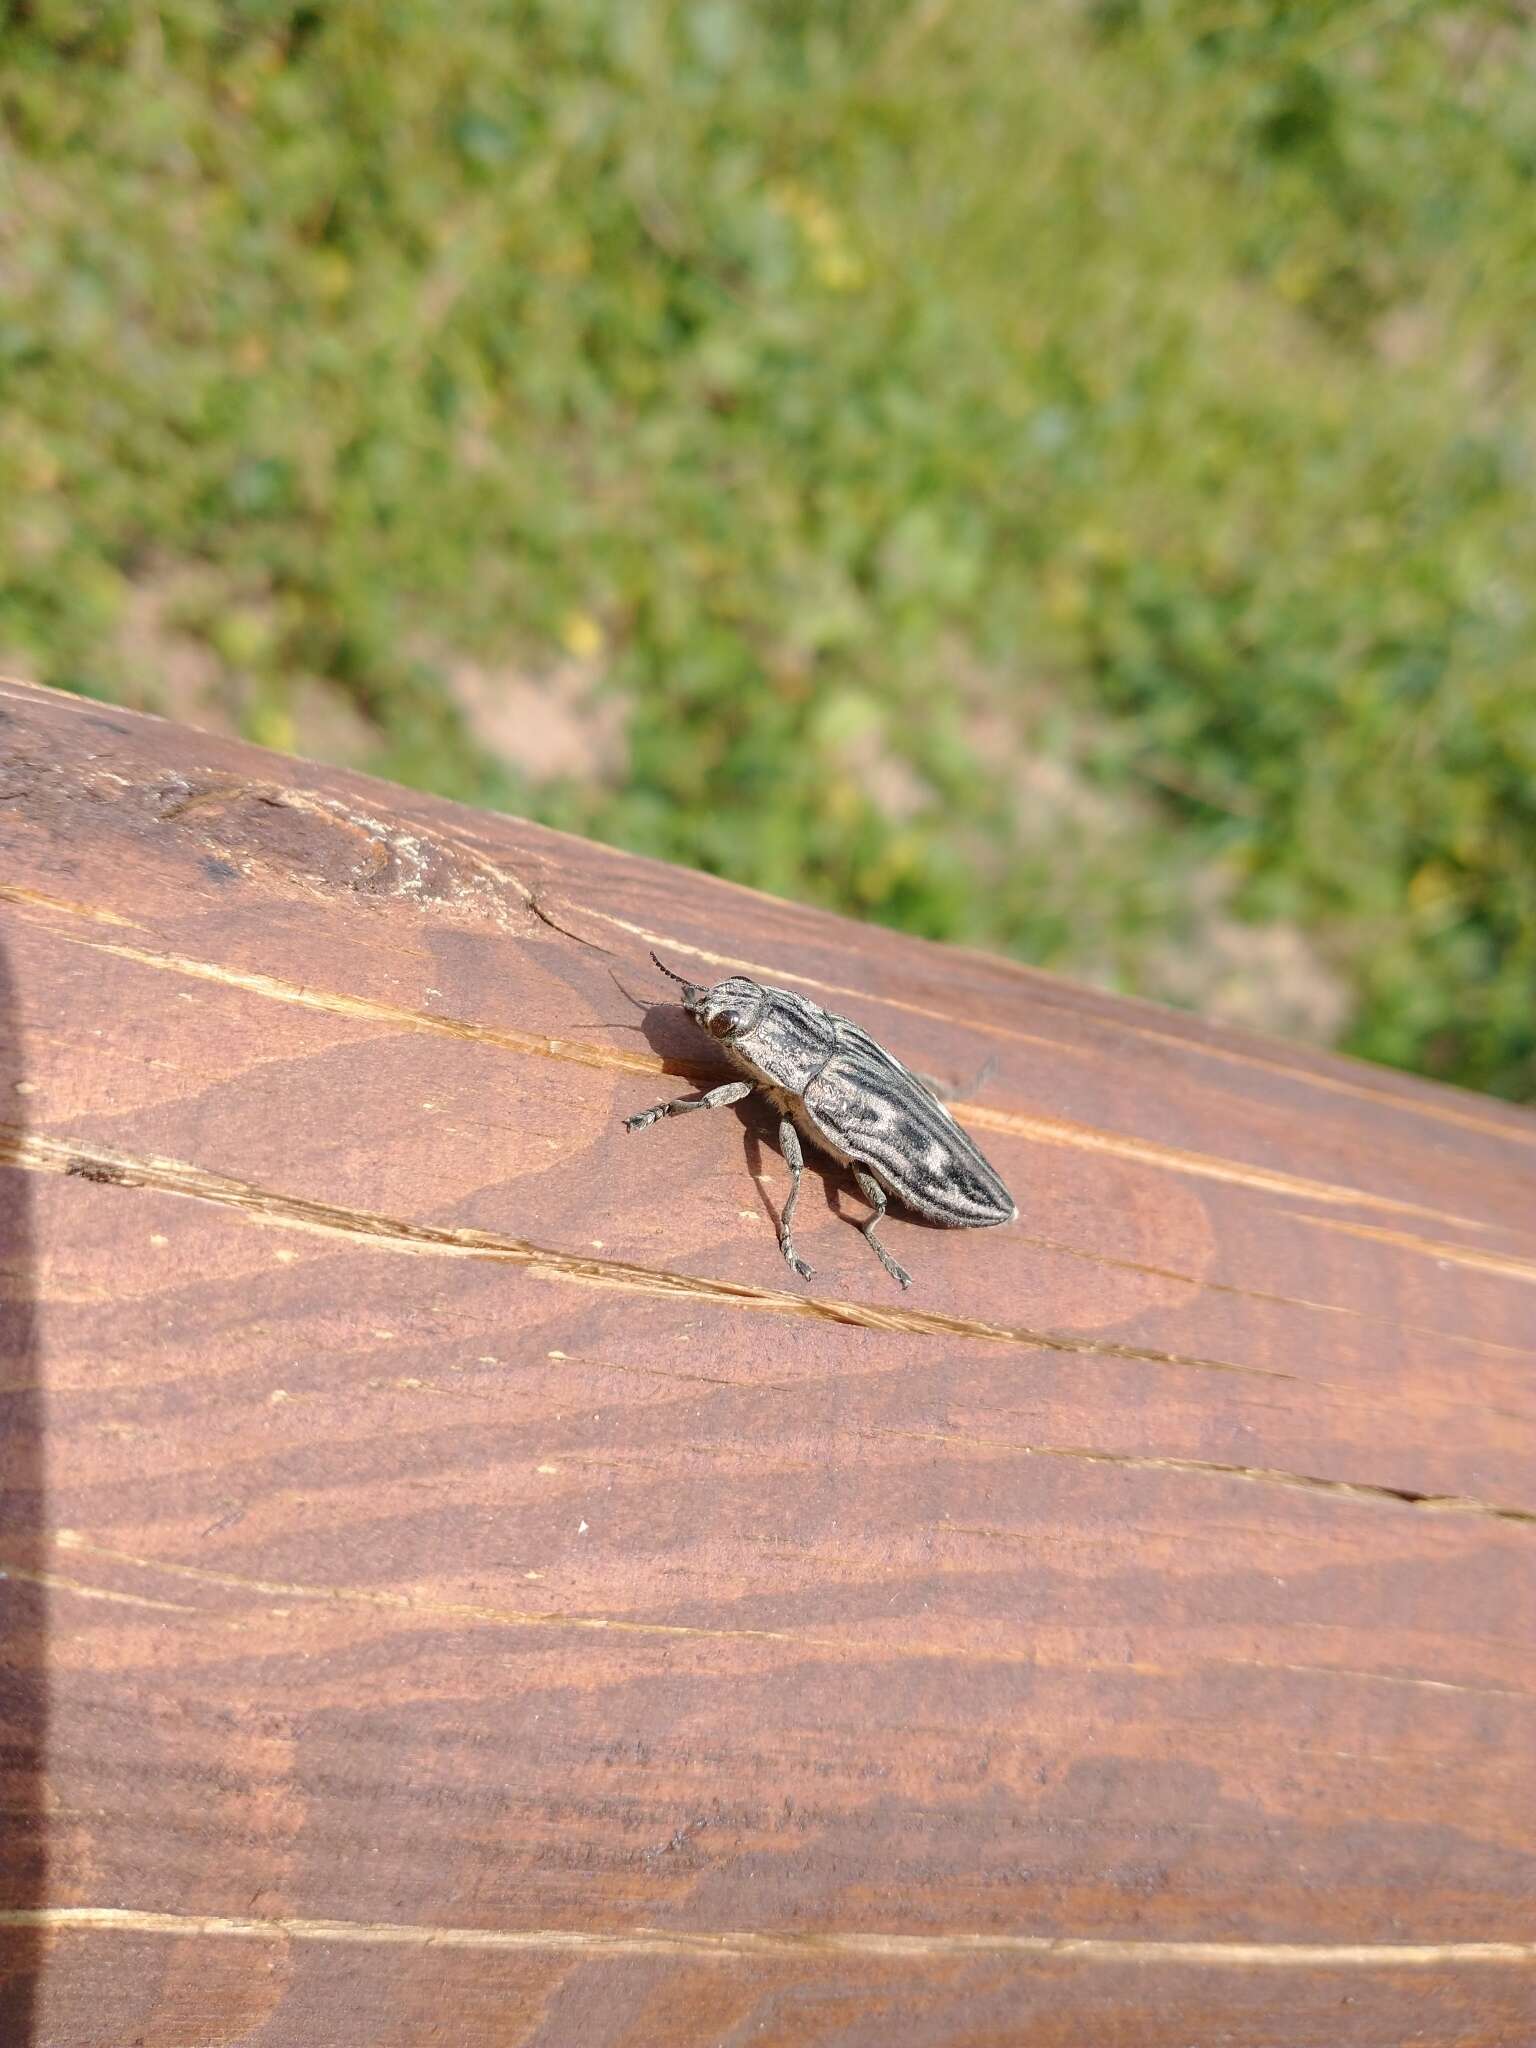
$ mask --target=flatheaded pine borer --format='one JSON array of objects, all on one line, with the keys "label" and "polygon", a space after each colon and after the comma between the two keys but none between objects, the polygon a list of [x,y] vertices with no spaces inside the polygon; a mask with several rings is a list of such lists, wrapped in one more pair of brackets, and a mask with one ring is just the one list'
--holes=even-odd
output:
[{"label": "flatheaded pine borer", "polygon": [[1018,1209],[1001,1179],[927,1084],[888,1053],[864,1029],[793,992],[734,975],[711,986],[695,985],[651,955],[658,968],[683,988],[683,1008],[721,1047],[730,1063],[748,1078],[721,1084],[698,1097],[661,1103],[625,1120],[626,1130],[641,1130],[666,1116],[733,1104],[758,1089],[780,1114],[779,1144],[792,1180],[777,1229],[783,1257],[801,1278],[811,1278],[812,1269],[793,1247],[792,1224],[804,1164],[800,1136],[848,1167],[873,1212],[860,1228],[885,1269],[905,1289],[911,1276],[887,1251],[876,1234],[890,1198],[936,1225],[959,1228],[989,1227],[1016,1220]]}]

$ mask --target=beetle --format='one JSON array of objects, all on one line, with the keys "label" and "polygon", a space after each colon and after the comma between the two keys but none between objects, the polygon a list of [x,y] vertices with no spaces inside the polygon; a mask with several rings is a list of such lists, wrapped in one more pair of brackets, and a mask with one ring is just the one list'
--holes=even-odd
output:
[{"label": "beetle", "polygon": [[931,1223],[956,1228],[991,1227],[1016,1220],[1018,1209],[1001,1179],[928,1085],[881,1047],[863,1028],[790,991],[733,975],[711,986],[696,985],[667,967],[652,953],[655,966],[683,989],[683,1007],[746,1078],[717,1085],[698,1098],[667,1101],[624,1120],[626,1130],[639,1131],[667,1116],[730,1105],[759,1090],[780,1114],[779,1143],[792,1179],[778,1227],[779,1246],[790,1268],[807,1280],[814,1270],[795,1251],[791,1229],[804,1163],[800,1135],[849,1169],[874,1213],[859,1227],[885,1269],[905,1290],[912,1277],[888,1252],[876,1235],[890,1196]]}]

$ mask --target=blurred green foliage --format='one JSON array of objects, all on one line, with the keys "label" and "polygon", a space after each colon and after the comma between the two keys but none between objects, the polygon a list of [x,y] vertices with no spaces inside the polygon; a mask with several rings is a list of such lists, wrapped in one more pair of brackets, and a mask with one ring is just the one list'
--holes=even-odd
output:
[{"label": "blurred green foliage", "polygon": [[[142,699],[144,660],[123,628],[146,579],[179,577],[176,631],[238,685],[246,729],[279,745],[293,737],[295,677],[320,678],[366,712],[382,772],[929,934],[992,946],[1130,989],[1189,995],[1176,964],[1218,898],[1229,925],[1288,929],[1348,992],[1339,1020],[1352,1050],[1515,1096],[1536,1096],[1536,698],[1531,424],[1536,373],[1536,43],[1526,6],[1321,0],[902,0],[377,1],[368,7],[269,0],[0,0],[0,654],[55,683]],[[577,662],[625,706],[625,769],[536,782],[477,741],[446,682],[462,661],[529,674]]]}]

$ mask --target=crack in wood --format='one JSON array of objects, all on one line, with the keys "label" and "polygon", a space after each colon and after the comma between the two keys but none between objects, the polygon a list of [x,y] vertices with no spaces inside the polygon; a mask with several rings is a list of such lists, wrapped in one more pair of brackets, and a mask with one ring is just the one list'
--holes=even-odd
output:
[{"label": "crack in wood", "polygon": [[[307,1603],[318,1609],[339,1607],[463,1625],[565,1629],[635,1638],[686,1638],[708,1642],[768,1642],[884,1661],[894,1657],[982,1664],[1022,1663],[1039,1670],[1171,1678],[1187,1677],[1190,1667],[1126,1660],[1100,1661],[1076,1651],[1069,1660],[1053,1653],[1036,1634],[1022,1650],[989,1645],[815,1637],[792,1632],[649,1622],[539,1610],[507,1610],[355,1585],[268,1580],[145,1556],[93,1542],[77,1530],[61,1529],[53,1532],[53,1546],[69,1555],[92,1558],[156,1576],[286,1603]],[[1536,1707],[1536,1695],[1513,1688],[1338,1665],[1244,1658],[1200,1658],[1199,1665],[1239,1666],[1246,1673],[1290,1673],[1304,1677],[1386,1684],[1443,1694],[1508,1700]],[[223,1612],[90,1587],[77,1580],[7,1567],[14,1577],[85,1597],[218,1621],[243,1629],[243,1620]],[[270,1605],[262,1611],[275,1618],[291,1618],[293,1604]],[[1185,1820],[1186,1828],[1214,1825]]]},{"label": "crack in wood", "polygon": [[[1318,1073],[1209,1042],[1143,1026],[1117,1014],[1114,1029],[1190,1053],[1270,1071],[1292,1081],[1366,1100],[1382,1107],[1486,1132],[1522,1144],[1536,1144],[1536,1133],[1500,1119]],[[653,946],[664,947],[733,972],[745,972],[808,988],[975,1031],[1010,1042],[1042,1046],[1069,1056],[1082,1050],[1058,1037],[1026,1032],[983,1018],[963,1018],[877,991],[825,982],[788,968],[748,962],[696,946],[587,905],[583,911]],[[988,967],[1030,975],[1032,971],[1002,956],[975,954]],[[1138,1000],[1120,995],[1115,1000],[1123,1008]],[[1166,1015],[1156,1004],[1144,1003],[1139,1006]],[[1031,999],[1043,999],[1032,979]]]},{"label": "crack in wood", "polygon": [[[593,1068],[658,1075],[671,1074],[705,1087],[721,1077],[722,1067],[479,1024],[365,998],[346,997],[259,973],[125,945],[92,941],[54,930],[51,935],[64,942],[111,953],[139,964],[231,986],[254,995],[397,1028],[438,1034]],[[1197,1289],[1359,1319],[1521,1358],[1531,1358],[1529,1350],[1483,1338],[1411,1324],[1349,1306],[1247,1287],[1094,1251],[1049,1238],[1020,1233],[1020,1241],[1082,1261],[1184,1283]],[[0,884],[0,899],[115,923],[129,922],[83,905]],[[1298,1217],[1326,1227],[1333,1219]],[[965,1106],[970,1121],[980,1120],[973,1107]],[[1528,1419],[1514,1411],[1501,1411],[1518,1420]]]},{"label": "crack in wood", "polygon": [[[54,930],[52,935],[65,942],[155,969],[213,982],[262,997],[395,1028],[433,1032],[510,1051],[548,1057],[591,1068],[651,1074],[668,1073],[703,1084],[723,1071],[717,1064],[674,1059],[421,1012],[368,998],[345,996],[258,972],[102,939],[93,939]],[[1494,1227],[1478,1219],[1370,1191],[1251,1165],[1086,1126],[1068,1119],[1044,1117],[977,1104],[954,1105],[964,1123],[1061,1149],[1102,1153],[1161,1170],[1333,1206],[1351,1206],[1426,1219],[1481,1233]],[[0,898],[63,910],[63,902],[0,886]],[[826,986],[802,976],[796,978],[809,988]]]},{"label": "crack in wood", "polygon": [[1375,1683],[1409,1687],[1440,1693],[1485,1698],[1500,1698],[1518,1701],[1527,1705],[1536,1704],[1536,1695],[1520,1689],[1431,1678],[1418,1674],[1372,1671],[1344,1665],[1315,1665],[1296,1662],[1280,1662],[1272,1664],[1255,1665],[1251,1668],[1310,1676],[1354,1679]]},{"label": "crack in wood", "polygon": [[1343,1220],[1289,1212],[1294,1220],[1310,1226],[1328,1228],[1343,1234],[1368,1241],[1384,1243],[1438,1261],[1447,1261],[1475,1270],[1536,1285],[1536,1262],[1513,1254],[1501,1254],[1445,1242],[1428,1240],[1405,1233]]},{"label": "crack in wood", "polygon": [[[1189,1285],[1201,1291],[1375,1323],[1407,1334],[1423,1335],[1442,1342],[1473,1346],[1536,1366],[1536,1353],[1527,1346],[1509,1345],[1490,1339],[1361,1309],[1353,1305],[1335,1303],[1213,1279],[1179,1269],[1094,1251],[1049,1237],[1017,1231],[1015,1240],[1065,1257]],[[1523,1411],[1489,1407],[1485,1411],[1521,1421],[1534,1419]],[[1303,1218],[1325,1225],[1334,1219]],[[1450,1396],[1453,1405],[1464,1405]]]},{"label": "crack in wood", "polygon": [[[495,1049],[546,1057],[582,1066],[655,1075],[669,1072],[691,1080],[717,1076],[718,1068],[707,1063],[692,1064],[505,1027],[482,1025],[368,998],[344,996],[252,970],[243,970],[123,943],[92,939],[54,930],[51,934],[60,941],[147,967],[211,982],[260,997],[391,1028],[423,1032],[489,1045]],[[0,885],[0,900],[15,900],[16,892]]]},{"label": "crack in wood", "polygon": [[[179,1161],[153,1156],[133,1157],[0,1124],[0,1165],[205,1201],[234,1211],[261,1225],[287,1228],[398,1252],[495,1260],[524,1267],[540,1276],[586,1285],[674,1295],[870,1329],[924,1335],[951,1335],[1050,1350],[1272,1379],[1294,1379],[1279,1371],[1134,1345],[964,1319],[935,1312],[888,1310],[677,1274],[624,1261],[591,1258],[488,1232],[416,1223],[268,1190]],[[1074,1456],[1089,1462],[1242,1478],[1339,1495],[1524,1524],[1536,1523],[1536,1512],[1462,1496],[1432,1495],[1365,1482],[1348,1482],[1198,1460],[1142,1458],[1120,1453],[1033,1447],[998,1438],[995,1446],[1025,1455]],[[930,1432],[889,1432],[948,1441],[990,1442]]]},{"label": "crack in wood", "polygon": [[[1286,1081],[1376,1104],[1382,1108],[1480,1131],[1516,1143],[1536,1146],[1536,1132],[1512,1121],[1425,1097],[1423,1088],[1413,1096],[1384,1084],[1352,1079],[1221,1043],[1194,1033],[1186,1035],[1116,1015],[1115,1029],[1186,1054],[1273,1073]],[[782,968],[760,966],[757,971],[954,1025],[958,1021],[951,1015],[867,989],[855,989],[795,975]],[[744,962],[688,944],[585,904],[580,912],[654,944],[664,943],[688,955],[739,971]],[[91,712],[91,705],[15,677],[0,677],[7,701],[58,711]],[[1067,1056],[1082,1049],[1058,1037],[1024,1032],[986,1020],[967,1020],[966,1026],[1010,1041],[1045,1046]],[[468,845],[474,833],[466,826],[463,846],[541,917],[534,891],[500,864],[500,846],[495,860]],[[977,954],[987,967],[1027,981],[1033,1001],[1052,1001],[1039,973],[1005,956]],[[133,920],[54,899],[32,898],[109,922],[132,925]],[[1116,999],[1121,1011],[1133,1006],[1164,1017],[1161,1006],[1121,995]],[[714,887],[765,901],[763,893],[715,877]],[[587,852],[620,860],[628,858],[594,843]],[[23,901],[30,892],[0,890],[0,895]],[[958,946],[951,951],[974,954],[975,949]],[[563,936],[576,937],[546,918]]]},{"label": "crack in wood", "polygon": [[727,1280],[699,1278],[631,1262],[570,1253],[482,1230],[422,1224],[268,1190],[167,1157],[123,1155],[103,1147],[47,1137],[0,1123],[0,1165],[127,1187],[143,1187],[235,1210],[258,1224],[304,1232],[398,1253],[487,1260],[525,1267],[538,1277],[601,1288],[677,1296],[876,1331],[971,1338],[1070,1354],[1098,1356],[1268,1380],[1295,1381],[1297,1376],[1280,1370],[1153,1348],[924,1311],[906,1310],[795,1294]]},{"label": "crack in wood", "polygon": [[137,922],[105,908],[47,894],[18,885],[0,884],[0,901],[11,902],[19,907],[39,909],[117,928],[141,930],[145,928]]},{"label": "crack in wood", "polygon": [[169,1601],[93,1586],[53,1573],[28,1568],[0,1559],[0,1581],[8,1580],[32,1585],[45,1590],[67,1592],[88,1600],[161,1612],[196,1613],[196,1609],[186,1603]]},{"label": "crack in wood", "polygon": [[1334,1479],[1279,1468],[1251,1466],[1171,1455],[1126,1453],[1088,1447],[1033,1444],[960,1432],[885,1428],[860,1432],[866,1436],[941,1442],[963,1447],[1005,1451],[1019,1456],[1071,1460],[1132,1470],[1180,1472],[1360,1500],[1396,1503],[1431,1512],[1474,1514],[1517,1523],[1536,1524],[1536,1511],[1492,1504],[1469,1496],[1430,1493],[1371,1482]]},{"label": "crack in wood", "polygon": [[[74,1530],[58,1530],[54,1538],[57,1547],[73,1555],[87,1556],[199,1585],[281,1599],[365,1608],[504,1627],[543,1627],[650,1637],[777,1642],[806,1648],[835,1649],[843,1647],[834,1641],[785,1631],[654,1622],[540,1609],[499,1609],[471,1603],[439,1601],[380,1588],[260,1579],[144,1556],[91,1542]],[[174,1604],[143,1600],[59,1581],[60,1588],[172,1610]],[[178,1611],[197,1613],[196,1608],[180,1607]]]},{"label": "crack in wood", "polygon": [[985,1933],[909,1934],[862,1932],[674,1929],[643,1926],[607,1931],[541,1928],[511,1929],[297,1918],[264,1919],[93,1905],[0,1909],[0,1928],[69,1932],[164,1934],[169,1936],[511,1952],[559,1953],[578,1958],[681,1956],[697,1958],[792,1961],[817,1956],[907,1964],[974,1957],[1112,1965],[1168,1965],[1200,1968],[1381,1969],[1466,1967],[1527,1967],[1536,1963],[1536,1941],[1481,1941],[1354,1943],[1227,1941]]}]

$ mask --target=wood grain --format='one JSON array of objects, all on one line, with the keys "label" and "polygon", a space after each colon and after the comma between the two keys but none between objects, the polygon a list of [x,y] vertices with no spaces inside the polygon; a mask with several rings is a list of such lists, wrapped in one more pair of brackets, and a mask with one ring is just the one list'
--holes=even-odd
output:
[{"label": "wood grain", "polygon": [[[1,2039],[46,2048],[365,2048],[705,2044],[1499,2044],[1536,2039],[1536,1119],[1508,1107],[1065,985],[1005,962],[921,944],[553,834],[18,684],[0,684],[0,1176],[5,1234],[0,1406]],[[651,944],[687,972],[758,971],[852,1012],[913,1066],[958,1078],[997,1058],[970,1122],[1021,1203],[1013,1230],[949,1234],[892,1217],[887,1241],[917,1282],[899,1295],[852,1226],[863,1209],[838,1178],[808,1177],[799,1239],[817,1277],[796,1288],[773,1241],[786,1173],[751,1106],[625,1136],[621,1117],[718,1070],[645,959]]]}]

